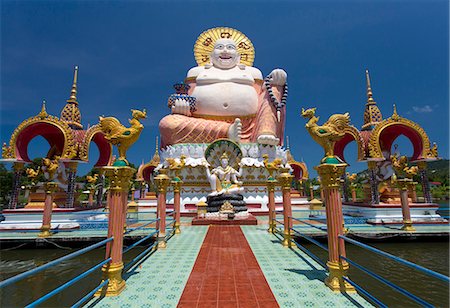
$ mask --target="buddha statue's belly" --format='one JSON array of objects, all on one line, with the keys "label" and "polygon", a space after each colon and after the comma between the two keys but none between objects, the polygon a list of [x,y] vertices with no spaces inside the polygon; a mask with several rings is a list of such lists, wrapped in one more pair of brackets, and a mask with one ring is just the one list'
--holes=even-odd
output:
[{"label": "buddha statue's belly", "polygon": [[246,116],[256,114],[258,106],[258,98],[254,87],[248,84],[243,84],[232,82],[215,82],[217,83],[203,84],[197,84],[192,94],[196,99],[197,110],[194,114],[204,116]]}]

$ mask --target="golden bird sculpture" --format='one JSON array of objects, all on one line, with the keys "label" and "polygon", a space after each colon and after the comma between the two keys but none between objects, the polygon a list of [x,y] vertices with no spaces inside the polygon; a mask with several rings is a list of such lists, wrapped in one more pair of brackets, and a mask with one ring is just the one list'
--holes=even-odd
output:
[{"label": "golden bird sculpture", "polygon": [[39,174],[39,169],[37,170],[32,169],[34,168],[27,168],[26,171],[27,177],[32,180],[38,176]]},{"label": "golden bird sculpture", "polygon": [[97,182],[98,178],[98,174],[95,174],[92,176],[87,175],[86,178],[87,182],[91,184],[93,184]]},{"label": "golden bird sculpture", "polygon": [[316,108],[311,108],[306,110],[302,107],[301,116],[309,120],[305,126],[312,138],[320,145],[324,148],[325,154],[320,163],[340,164],[344,162],[334,155],[334,146],[337,141],[344,137],[346,128],[349,128],[350,118],[348,113],[331,115],[328,120],[322,125],[317,124],[319,117],[314,116]]},{"label": "golden bird sculpture", "polygon": [[54,159],[47,158],[43,158],[42,163],[42,170],[43,172],[48,174],[48,179],[49,181],[53,180],[57,171],[59,167],[59,161],[60,157],[59,156],[55,156]]},{"label": "golden bird sculpture", "polygon": [[99,117],[99,123],[101,131],[105,134],[105,139],[110,143],[116,146],[118,150],[119,154],[119,158],[114,162],[113,166],[128,166],[129,164],[126,158],[126,153],[129,147],[136,142],[140,135],[144,127],[139,120],[147,118],[147,114],[145,108],[143,111],[137,110],[132,110],[132,119],[129,120],[130,127],[126,127],[120,123],[118,119],[114,117]]},{"label": "golden bird sculpture", "polygon": [[413,166],[409,167],[408,164],[408,158],[405,156],[391,155],[390,158],[391,162],[396,174],[396,178],[401,177],[405,177],[411,179],[418,173],[418,168],[417,166]]},{"label": "golden bird sculpture", "polygon": [[179,163],[176,159],[172,158],[166,158],[166,160],[169,164],[169,169],[175,172],[175,175],[176,179],[180,179],[180,174],[182,167],[184,169],[186,156],[183,154],[180,156]]},{"label": "golden bird sculpture", "polygon": [[269,158],[268,154],[264,154],[263,157],[263,162],[266,169],[268,170],[270,179],[271,178],[273,178],[273,173],[277,171],[282,165],[282,161],[280,158],[276,158],[271,162],[269,162]]},{"label": "golden bird sculpture", "polygon": [[352,183],[356,181],[357,177],[357,174],[355,173],[351,174],[348,172],[347,171],[346,176],[348,180],[348,181]]}]

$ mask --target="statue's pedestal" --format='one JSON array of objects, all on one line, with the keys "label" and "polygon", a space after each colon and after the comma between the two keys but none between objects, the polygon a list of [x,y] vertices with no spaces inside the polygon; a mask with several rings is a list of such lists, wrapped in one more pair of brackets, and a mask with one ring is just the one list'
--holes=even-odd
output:
[{"label": "statue's pedestal", "polygon": [[218,215],[212,215],[210,213],[203,217],[195,217],[192,221],[192,225],[257,225],[257,220],[254,216],[250,214],[246,215],[238,215],[240,214],[235,215],[233,219],[229,219],[227,216],[229,215],[221,215],[218,213],[213,213]]},{"label": "statue's pedestal", "polygon": [[244,199],[242,194],[233,194],[225,193],[220,195],[212,196],[208,196],[206,201],[207,205],[206,209],[208,213],[218,212],[223,204],[228,201],[233,207],[235,212],[238,212],[247,211],[246,202],[242,199]]},{"label": "statue's pedestal", "polygon": [[[30,192],[28,200],[28,202],[25,206],[26,209],[43,209],[44,207],[45,196],[45,192]],[[67,193],[63,191],[59,191],[61,192],[56,192],[54,193],[53,204],[53,208],[61,207],[61,208],[65,207],[66,202],[67,198]]]}]

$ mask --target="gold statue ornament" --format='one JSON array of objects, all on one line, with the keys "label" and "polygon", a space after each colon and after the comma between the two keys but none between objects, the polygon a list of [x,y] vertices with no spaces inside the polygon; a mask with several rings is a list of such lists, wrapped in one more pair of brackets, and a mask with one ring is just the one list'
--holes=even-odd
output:
[{"label": "gold statue ornament", "polygon": [[132,118],[129,122],[131,126],[128,128],[121,124],[119,120],[113,117],[99,117],[99,124],[102,131],[105,135],[105,139],[110,143],[116,146],[118,150],[119,154],[119,158],[114,162],[113,166],[128,166],[129,164],[126,158],[126,152],[130,146],[136,142],[140,135],[144,127],[139,120],[147,118],[146,110],[144,109],[143,111],[137,110],[132,110]]},{"label": "gold statue ornament", "polygon": [[334,155],[334,144],[338,141],[345,135],[345,131],[349,126],[350,118],[348,113],[331,115],[328,120],[322,125],[317,124],[319,117],[314,116],[316,108],[312,108],[305,110],[303,107],[301,114],[304,118],[310,119],[305,126],[309,133],[316,142],[324,148],[325,154],[320,163],[337,164],[345,163],[340,158]]},{"label": "gold statue ornament", "polygon": [[390,157],[392,164],[393,167],[395,171],[396,177],[401,176],[401,177],[405,177],[409,179],[412,179],[418,172],[418,168],[419,167],[415,166],[408,167],[408,160],[406,156],[391,155]]},{"label": "gold statue ornament", "polygon": [[282,160],[279,158],[275,158],[273,161],[269,162],[269,155],[267,154],[263,154],[263,162],[266,169],[268,170],[269,174],[269,178],[273,179],[273,173],[277,171],[281,166],[282,168]]}]

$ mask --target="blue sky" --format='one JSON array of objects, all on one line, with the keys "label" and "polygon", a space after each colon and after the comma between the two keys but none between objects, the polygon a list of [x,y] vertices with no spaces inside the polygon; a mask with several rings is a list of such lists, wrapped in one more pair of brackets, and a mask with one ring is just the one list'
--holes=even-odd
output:
[{"label": "blue sky", "polygon": [[[274,68],[281,67],[287,71],[289,86],[287,128],[292,152],[298,160],[303,159],[311,170],[322,157],[322,150],[310,137],[304,128],[305,121],[300,115],[301,107],[317,106],[317,113],[324,122],[331,114],[349,112],[354,125],[361,128],[366,97],[364,69],[370,69],[374,97],[384,117],[392,115],[392,104],[396,103],[399,114],[419,123],[426,131],[431,141],[438,143],[441,156],[448,158],[449,106],[449,47],[448,1],[418,1],[108,1],[1,1],[1,142],[8,141],[15,127],[23,120],[38,113],[43,99],[47,100],[47,112],[58,116],[70,94],[74,66],[79,65],[78,97],[84,126],[96,124],[99,115],[116,116],[124,123],[129,118],[131,108],[147,108],[149,116],[140,139],[128,152],[129,160],[137,164],[152,157],[158,121],[169,112],[166,99],[173,91],[172,84],[183,80],[189,68],[196,65],[193,54],[193,44],[202,31],[217,26],[233,27],[245,33],[253,42],[256,52],[255,64],[266,76]],[[356,145],[350,144],[345,152],[351,171],[367,168],[365,164],[356,162]],[[42,141],[35,140],[29,150],[31,158],[45,155],[46,150]],[[412,155],[412,148],[401,136],[398,141],[402,154]],[[81,167],[81,173],[90,168],[90,164]],[[92,162],[98,154],[92,149]]]}]

